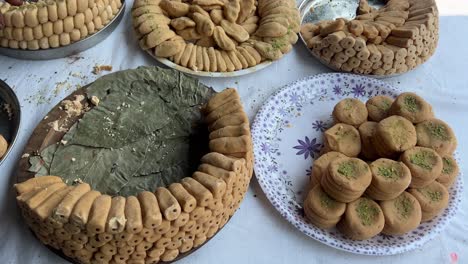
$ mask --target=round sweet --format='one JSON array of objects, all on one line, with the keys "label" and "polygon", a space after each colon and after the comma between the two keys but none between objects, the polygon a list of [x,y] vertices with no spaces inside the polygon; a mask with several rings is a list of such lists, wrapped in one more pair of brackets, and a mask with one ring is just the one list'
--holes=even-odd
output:
[{"label": "round sweet", "polygon": [[380,202],[380,206],[382,210],[385,220],[385,224],[382,233],[389,235],[402,235],[418,227],[421,222],[422,216],[421,206],[418,201],[414,196],[407,192],[403,192],[403,193],[394,199]]},{"label": "round sweet", "polygon": [[420,188],[412,188],[408,190],[419,202],[421,207],[422,213],[422,223],[430,220],[437,216],[443,209],[447,207],[448,203],[449,195],[447,188],[438,182],[436,180],[430,184],[424,187]]},{"label": "round sweet", "polygon": [[358,126],[367,121],[368,115],[368,111],[365,105],[360,100],[352,98],[347,98],[342,100],[334,107],[333,114],[334,119],[338,123],[343,123],[354,126]]},{"label": "round sweet", "polygon": [[371,238],[377,235],[383,230],[385,221],[383,213],[379,205],[374,201],[368,198],[362,197],[348,204],[344,216],[337,226],[338,230],[351,239],[356,240],[363,240]]},{"label": "round sweet", "polygon": [[434,117],[431,105],[425,101],[422,97],[414,93],[407,92],[399,95],[395,100],[390,109],[390,115],[398,115],[404,117],[414,123],[419,123],[426,120]]},{"label": "round sweet", "polygon": [[325,150],[330,151],[336,151],[341,153],[349,157],[354,157],[358,156],[361,151],[361,141],[360,136],[358,130],[354,127],[350,125],[342,123],[338,123],[329,129],[324,132],[324,140]]},{"label": "round sweet", "polygon": [[134,3],[132,14],[133,25],[138,37],[141,48],[157,58],[165,58],[191,71],[216,72],[232,72],[253,67],[265,61],[272,61],[280,59],[285,54],[291,51],[293,46],[298,40],[297,34],[300,29],[300,17],[295,1],[279,1],[273,2],[265,0],[237,1],[208,0],[184,2],[167,0],[162,0],[155,3],[144,0],[139,0]]},{"label": "round sweet", "polygon": [[311,222],[316,225],[322,228],[329,228],[333,227],[338,223],[345,211],[346,205],[345,203],[337,202],[326,193],[322,189],[320,185],[316,185],[313,189],[310,190],[304,202],[304,206],[306,215]]},{"label": "round sweet", "polygon": [[370,164],[370,168],[372,173],[372,181],[369,187],[366,191],[366,194],[371,198],[375,200],[390,200],[395,198],[401,194],[410,184],[411,180],[411,174],[409,168],[402,162],[395,161],[388,159],[382,158],[375,161]]},{"label": "round sweet", "polygon": [[342,158],[347,157],[343,154],[335,151],[332,151],[324,154],[316,160],[313,161],[313,165],[312,170],[310,177],[310,189],[311,189],[316,186],[314,185],[320,184],[321,179],[324,174],[328,169],[330,162],[338,158]]},{"label": "round sweet", "polygon": [[332,161],[328,168],[328,173],[323,176],[321,182],[323,190],[337,201],[344,202],[350,202],[360,197],[371,183],[372,177],[369,167],[365,162],[359,159],[345,157],[347,158],[339,158]]},{"label": "round sweet", "polygon": [[376,147],[376,150],[379,155],[383,157],[390,157],[413,147],[416,145],[417,141],[416,129],[410,121],[403,117],[399,116],[391,116],[379,122],[379,123],[376,129],[375,136],[373,139],[373,142]]},{"label": "round sweet", "polygon": [[378,158],[379,157],[375,149],[375,147],[372,141],[372,137],[373,139],[378,124],[377,122],[367,121],[360,125],[358,129],[361,139],[361,154],[365,159],[370,160],[374,160]]},{"label": "round sweet", "polygon": [[3,136],[3,135],[0,134],[0,158],[2,158],[5,154],[8,148],[8,143]]},{"label": "round sweet", "polygon": [[442,172],[436,180],[447,188],[450,188],[453,184],[458,176],[459,172],[459,167],[457,162],[452,156],[444,155],[446,156],[442,156],[442,160],[443,164]]},{"label": "round sweet", "polygon": [[401,156],[401,161],[408,167],[411,172],[412,178],[411,182],[410,187],[414,188],[418,188],[426,186],[431,183],[442,173],[443,165],[442,158],[433,149],[420,147],[415,147],[404,152]]},{"label": "round sweet", "polygon": [[417,145],[424,147],[431,148],[438,152],[440,155],[453,154],[457,144],[457,141],[454,133],[450,126],[443,121],[439,119],[431,118],[416,125],[417,139]]},{"label": "round sweet", "polygon": [[387,96],[381,95],[377,96],[375,96],[369,99],[366,103],[367,111],[368,109],[369,120],[377,122],[379,122],[385,118],[389,116],[389,114],[390,108],[393,103],[393,99]]}]

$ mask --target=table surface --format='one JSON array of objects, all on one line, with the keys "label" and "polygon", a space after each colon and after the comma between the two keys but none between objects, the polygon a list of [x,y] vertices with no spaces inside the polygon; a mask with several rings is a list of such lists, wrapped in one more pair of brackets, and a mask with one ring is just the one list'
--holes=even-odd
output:
[{"label": "table surface", "polygon": [[[114,33],[103,42],[91,49],[71,57],[46,62],[34,61],[23,61],[0,56],[0,78],[7,82],[17,93],[22,107],[22,122],[18,140],[12,152],[0,169],[0,263],[67,263],[39,243],[27,229],[16,207],[12,186],[15,181],[15,170],[23,149],[34,128],[52,107],[74,90],[91,82],[100,76],[91,73],[94,65],[112,65],[114,71],[135,68],[141,65],[159,65],[139,48],[132,29],[129,8],[125,17]],[[281,217],[266,198],[257,181],[253,179],[245,199],[228,225],[201,249],[179,263],[231,263],[366,263],[468,263],[468,199],[463,200],[460,211],[447,229],[420,249],[396,256],[376,257],[356,255],[336,250],[313,240],[303,234]],[[468,128],[468,54],[465,46],[468,41],[468,1],[440,0],[438,4],[440,12],[440,43],[435,55],[425,64],[405,75],[383,80],[400,89],[420,93],[433,105],[439,117],[447,121],[454,129],[458,137],[460,160],[468,160],[468,133],[464,130]],[[290,54],[262,71],[242,77],[221,79],[199,78],[202,82],[219,90],[229,87],[237,87],[250,118],[254,117],[257,110],[272,93],[287,84],[304,77],[329,71],[313,59],[302,43],[298,43]],[[468,175],[467,167],[462,165],[466,183]],[[465,188],[464,198],[468,197],[468,188]]]}]

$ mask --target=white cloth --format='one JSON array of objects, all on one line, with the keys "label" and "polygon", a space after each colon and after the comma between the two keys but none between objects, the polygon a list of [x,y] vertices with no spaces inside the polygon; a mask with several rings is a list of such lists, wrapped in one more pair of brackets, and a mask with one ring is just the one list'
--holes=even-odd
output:
[{"label": "white cloth", "polygon": [[[93,48],[73,57],[44,62],[40,61],[23,61],[0,56],[0,77],[13,87],[22,105],[22,122],[18,140],[12,152],[0,169],[0,263],[38,263],[67,263],[55,255],[37,241],[26,227],[17,210],[12,187],[16,180],[15,169],[24,147],[34,128],[53,106],[79,86],[94,81],[98,76],[91,74],[94,64],[112,65],[115,71],[133,68],[142,65],[158,65],[152,58],[140,50],[131,27],[131,19],[129,12],[132,3],[128,2],[126,16],[114,33],[104,41]],[[459,263],[468,263],[468,187],[466,187],[460,211],[446,230],[419,250],[395,256],[381,257],[360,256],[336,250],[313,240],[301,233],[280,216],[266,198],[257,182],[254,178],[245,199],[237,212],[223,230],[202,248],[178,263],[328,263],[453,263],[450,257],[451,252],[458,254]],[[466,46],[468,39],[468,2],[464,0],[440,0],[439,7],[441,15],[439,48],[429,61],[412,72],[396,77],[383,80],[401,89],[420,93],[433,105],[438,117],[447,121],[454,129],[458,138],[460,158],[464,161],[468,160],[468,71],[468,53]],[[312,58],[302,43],[298,43],[290,54],[262,71],[241,77],[220,79],[201,78],[202,82],[219,90],[232,86],[239,90],[246,110],[251,118],[266,99],[279,88],[298,79],[311,75],[329,71]],[[468,175],[467,166],[462,166],[466,184]]]}]

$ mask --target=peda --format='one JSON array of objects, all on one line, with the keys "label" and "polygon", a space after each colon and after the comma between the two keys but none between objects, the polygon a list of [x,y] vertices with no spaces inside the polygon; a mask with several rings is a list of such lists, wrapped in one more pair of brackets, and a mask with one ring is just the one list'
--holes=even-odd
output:
[{"label": "peda", "polygon": [[344,216],[337,226],[338,229],[349,238],[355,240],[365,240],[373,237],[380,233],[383,230],[385,221],[383,213],[379,205],[374,201],[368,198],[362,197],[348,204]]},{"label": "peda", "polygon": [[394,199],[380,202],[380,204],[385,220],[385,224],[382,233],[389,235],[402,235],[418,227],[421,222],[422,214],[421,207],[418,200],[414,196],[407,192],[403,192],[403,193]]},{"label": "peda", "polygon": [[366,106],[368,111],[369,119],[369,120],[373,121],[378,122],[389,116],[389,112],[391,107],[394,100],[391,97],[379,95],[371,98],[366,102]]},{"label": "peda", "polygon": [[395,198],[401,194],[410,185],[411,179],[411,174],[409,168],[402,162],[395,161],[388,159],[382,158],[375,161],[370,164],[370,168],[372,175],[372,180],[370,185],[366,191],[366,194],[371,198],[375,200],[390,200]]},{"label": "peda", "polygon": [[447,188],[450,188],[453,184],[458,176],[459,172],[459,167],[455,159],[451,156],[445,155],[446,156],[442,156],[442,160],[443,164],[442,172],[436,180]]},{"label": "peda", "polygon": [[398,96],[395,100],[391,107],[390,112],[391,115],[398,115],[404,117],[414,123],[419,123],[426,120],[434,117],[431,105],[428,103],[421,97],[414,93],[403,93]]},{"label": "peda", "polygon": [[342,202],[350,202],[362,196],[366,189],[370,184],[372,179],[372,175],[368,164],[361,160],[356,158],[350,158],[346,157],[344,158],[339,158],[332,161],[329,166],[326,174],[322,177],[321,182],[322,187],[325,192],[336,200]]},{"label": "peda", "polygon": [[350,125],[342,123],[338,123],[329,129],[324,132],[324,139],[325,149],[329,151],[335,151],[340,152],[349,157],[354,157],[358,156],[361,151],[361,141],[360,136],[358,130],[354,127]]},{"label": "peda", "polygon": [[360,135],[361,141],[361,154],[365,159],[370,160],[374,160],[378,158],[379,157],[375,149],[372,139],[373,138],[378,124],[377,122],[367,121],[360,125],[358,129]]},{"label": "peda", "polygon": [[413,124],[407,119],[403,117],[399,116],[391,116],[379,122],[378,126],[377,126],[373,140],[377,153],[382,157],[389,157],[396,156],[398,153],[403,152],[415,146],[417,141],[416,130]]},{"label": "peda", "polygon": [[443,121],[439,119],[431,118],[416,125],[417,139],[417,145],[420,146],[434,149],[437,152],[442,155],[448,154],[452,154],[456,147],[457,143],[456,138],[453,131],[450,126]]},{"label": "peda", "polygon": [[438,182],[436,180],[430,184],[422,188],[412,188],[408,190],[419,202],[421,206],[422,214],[422,223],[430,220],[437,216],[442,210],[448,206],[449,194],[447,188]]},{"label": "peda", "polygon": [[365,105],[360,100],[352,98],[347,98],[342,100],[334,107],[333,114],[334,119],[338,123],[343,123],[354,126],[358,126],[366,121],[368,117],[368,111]]},{"label": "peda", "polygon": [[310,222],[319,227],[326,229],[334,227],[340,220],[345,211],[346,207],[346,203],[337,202],[321,189],[320,185],[316,185],[312,190],[310,190],[304,202],[304,209],[306,216]]},{"label": "peda", "polygon": [[421,147],[415,147],[404,152],[401,156],[401,161],[406,164],[411,172],[412,178],[411,182],[410,187],[415,188],[420,188],[426,186],[434,181],[441,173],[443,168],[443,164],[442,159],[433,149]]},{"label": "peda", "polygon": [[338,158],[342,158],[347,157],[343,154],[335,151],[331,151],[323,155],[313,162],[312,173],[311,171],[310,182],[310,189],[312,189],[315,185],[320,184],[321,179],[324,174],[328,168],[330,162]]}]

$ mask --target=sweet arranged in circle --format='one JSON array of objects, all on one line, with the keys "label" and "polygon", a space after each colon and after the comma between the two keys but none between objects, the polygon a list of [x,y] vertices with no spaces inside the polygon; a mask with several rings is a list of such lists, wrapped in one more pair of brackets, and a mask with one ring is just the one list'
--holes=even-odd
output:
[{"label": "sweet arranged in circle", "polygon": [[177,64],[193,71],[216,72],[231,72],[253,67],[267,60],[277,60],[290,51],[298,39],[297,35],[300,25],[299,13],[294,0],[267,0],[196,0],[192,1],[160,0],[136,0],[132,9],[133,25],[141,48],[158,58],[166,58]]}]

